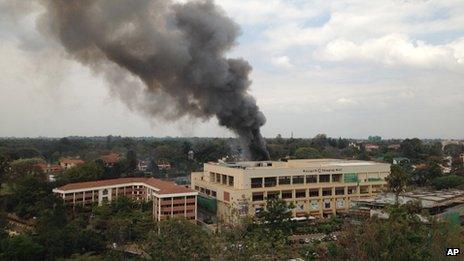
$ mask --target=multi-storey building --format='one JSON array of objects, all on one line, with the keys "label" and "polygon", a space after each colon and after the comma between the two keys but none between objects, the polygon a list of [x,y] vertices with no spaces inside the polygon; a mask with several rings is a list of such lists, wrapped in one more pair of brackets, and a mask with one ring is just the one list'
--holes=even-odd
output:
[{"label": "multi-storey building", "polygon": [[113,200],[120,196],[124,196],[132,198],[136,200],[153,201],[153,215],[154,219],[159,221],[170,217],[181,216],[195,221],[197,217],[197,192],[186,187],[177,185],[172,182],[168,182],[153,178],[120,178],[118,179],[112,179],[68,184],[54,189],[53,192],[58,194],[62,197],[66,204],[71,206],[82,205],[102,204]]},{"label": "multi-storey building", "polygon": [[204,163],[204,172],[192,172],[191,187],[200,192],[201,196],[215,199],[218,218],[225,222],[231,222],[237,217],[243,215],[253,215],[264,209],[266,199],[275,198],[280,198],[294,203],[295,207],[292,211],[295,217],[310,216],[320,217],[333,215],[339,212],[346,211],[351,205],[351,200],[373,196],[386,185],[385,178],[390,174],[390,164],[362,161],[330,159],[313,159],[309,160],[289,160],[285,162],[276,161],[254,162],[224,163]]}]

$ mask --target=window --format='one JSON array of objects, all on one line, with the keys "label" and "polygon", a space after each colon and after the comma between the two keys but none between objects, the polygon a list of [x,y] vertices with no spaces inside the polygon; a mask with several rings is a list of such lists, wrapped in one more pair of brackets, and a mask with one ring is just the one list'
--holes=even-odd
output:
[{"label": "window", "polygon": [[214,182],[215,180],[215,174],[211,172],[210,173],[210,182]]},{"label": "window", "polygon": [[360,194],[365,194],[369,193],[369,187],[367,186],[361,186],[360,189]]},{"label": "window", "polygon": [[282,194],[282,199],[289,199],[293,197],[292,192],[293,191],[289,190],[287,191],[282,191],[281,196]]},{"label": "window", "polygon": [[331,208],[331,202],[329,201],[325,201],[324,204],[324,208]]},{"label": "window", "polygon": [[296,190],[295,193],[295,197],[298,198],[305,198],[306,196],[306,190]]},{"label": "window", "polygon": [[263,180],[265,180],[265,187],[273,187],[277,185],[277,181],[276,177],[267,177]]},{"label": "window", "polygon": [[251,178],[251,187],[254,188],[260,188],[263,186],[262,182],[263,184],[263,179],[261,178]]},{"label": "window", "polygon": [[205,189],[205,193],[208,195],[212,194],[210,193],[212,192],[208,189]]},{"label": "window", "polygon": [[221,182],[221,175],[217,173],[216,174],[216,182],[219,183]]},{"label": "window", "polygon": [[228,185],[230,186],[234,186],[234,177],[232,176],[228,176]]},{"label": "window", "polygon": [[372,186],[372,191],[373,193],[377,193],[381,192],[382,187],[380,186]]},{"label": "window", "polygon": [[323,189],[322,192],[322,196],[331,196],[332,194],[332,189],[330,188],[325,188],[327,189]]},{"label": "window", "polygon": [[290,176],[282,176],[280,177],[279,178],[279,185],[287,185],[291,183],[291,179]]},{"label": "window", "polygon": [[205,193],[205,189],[202,187],[200,187],[200,191],[201,193]]},{"label": "window", "polygon": [[309,192],[309,197],[319,197],[319,189],[310,189]]},{"label": "window", "polygon": [[335,195],[343,195],[345,194],[344,189],[345,191],[344,187],[337,187],[339,188],[335,188]]},{"label": "window", "polygon": [[[103,195],[107,195],[108,194],[108,190],[106,189],[104,189],[102,193]],[[80,193],[76,193],[76,195],[78,194]]]},{"label": "window", "polygon": [[227,175],[222,175],[222,184],[225,185],[227,184]]},{"label": "window", "polygon": [[229,202],[230,200],[230,193],[227,192],[223,192],[223,196],[224,200],[225,201]]},{"label": "window", "polygon": [[322,183],[326,183],[330,182],[330,175],[326,174],[324,175],[320,175],[319,178],[319,182]]},{"label": "window", "polygon": [[332,177],[332,182],[341,182],[342,180],[342,174],[333,174]]},{"label": "window", "polygon": [[348,194],[356,194],[357,192],[357,188],[355,187],[348,187]]},{"label": "window", "polygon": [[267,192],[267,198],[270,199],[277,199],[279,196],[280,192],[278,191],[271,191]]},{"label": "window", "polygon": [[217,197],[217,192],[215,191],[211,191],[211,196],[213,197]]},{"label": "window", "polygon": [[195,190],[199,191],[199,189],[200,191],[199,186],[195,186]]},{"label": "window", "polygon": [[306,183],[317,183],[317,175],[307,175],[306,178]]},{"label": "window", "polygon": [[264,199],[264,194],[261,192],[257,193],[253,193],[252,196],[252,201],[263,201]]},{"label": "window", "polygon": [[292,177],[293,181],[293,184],[304,184],[304,176],[302,175],[300,176],[294,176]]}]

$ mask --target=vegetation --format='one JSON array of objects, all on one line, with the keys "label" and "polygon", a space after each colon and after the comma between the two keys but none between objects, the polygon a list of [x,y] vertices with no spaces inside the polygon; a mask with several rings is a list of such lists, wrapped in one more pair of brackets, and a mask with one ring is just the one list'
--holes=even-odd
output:
[{"label": "vegetation", "polygon": [[[294,223],[290,218],[290,210],[293,206],[281,200],[270,200],[263,211],[255,217],[248,217],[238,224],[222,228],[218,233],[209,233],[203,228],[183,219],[176,219],[159,222],[152,221],[151,204],[138,202],[122,197],[108,205],[87,207],[65,208],[62,200],[52,194],[51,189],[59,185],[73,182],[134,176],[179,177],[201,169],[202,163],[219,159],[236,160],[241,154],[237,141],[233,139],[201,138],[125,138],[108,136],[103,138],[86,138],[72,137],[60,139],[0,139],[0,260],[133,260],[150,258],[158,260],[286,260],[297,257],[307,260],[319,259],[338,260],[441,260],[446,247],[462,247],[464,241],[462,227],[451,222],[438,221],[419,212],[417,206],[411,205],[403,206],[397,205],[388,210],[390,218],[385,220],[374,217],[350,223],[336,217],[315,223],[307,222]],[[437,142],[408,139],[401,141],[383,140],[375,135],[363,143],[341,138],[331,138],[322,134],[310,139],[287,139],[280,136],[266,140],[272,159],[336,157],[341,158],[374,160],[392,163],[394,158],[403,157],[409,159],[392,166],[388,188],[398,196],[408,186],[432,186],[437,189],[464,187],[464,166],[459,157],[464,151],[463,145],[447,145],[442,149]],[[55,164],[62,157],[79,157],[87,162],[56,175],[56,182],[50,182],[38,163]],[[337,241],[326,240],[307,242],[301,245],[292,241],[291,236],[296,234],[321,233],[329,235],[337,230]],[[9,227],[6,215],[14,215],[32,227],[21,232],[20,236],[9,236],[6,232]],[[121,160],[113,166],[107,166],[98,158],[111,152],[122,155]],[[138,160],[146,160],[149,164],[149,170],[145,172],[137,171]],[[173,167],[169,170],[160,170],[157,166],[158,161],[168,162]],[[378,145],[380,149],[372,150],[366,149],[367,142]],[[128,254],[127,249],[136,250],[140,255]],[[388,148],[393,144],[401,144],[399,149]],[[445,172],[445,165],[451,169],[450,173]],[[444,156],[450,156],[452,162],[445,160]]]}]

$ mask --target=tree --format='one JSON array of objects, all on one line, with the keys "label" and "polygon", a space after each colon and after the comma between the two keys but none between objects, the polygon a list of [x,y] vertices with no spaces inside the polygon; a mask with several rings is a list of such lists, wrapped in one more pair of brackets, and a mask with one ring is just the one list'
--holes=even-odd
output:
[{"label": "tree", "polygon": [[405,139],[401,144],[400,150],[403,156],[409,158],[414,161],[416,161],[422,158],[423,157],[424,149],[421,139],[415,138],[413,139]]},{"label": "tree", "polygon": [[57,177],[57,182],[60,184],[64,184],[76,182],[80,182],[98,180],[103,178],[105,174],[105,170],[103,166],[96,162],[88,162],[69,169]]},{"label": "tree", "polygon": [[128,150],[126,155],[126,159],[128,171],[135,171],[137,167],[137,155],[135,150]]},{"label": "tree", "polygon": [[2,154],[0,154],[0,189],[3,182],[6,178],[7,173],[10,169],[10,163],[8,159]]},{"label": "tree", "polygon": [[43,180],[47,179],[45,174],[41,168],[37,164],[41,162],[41,159],[37,158],[34,158],[30,159],[19,159],[11,162],[9,171],[7,171],[7,179],[11,181],[17,181],[27,176],[35,176]]},{"label": "tree", "polygon": [[321,158],[322,156],[320,152],[316,149],[309,147],[299,147],[295,152],[295,158],[300,159],[306,159]]},{"label": "tree", "polygon": [[30,237],[24,235],[15,236],[10,238],[4,239],[0,244],[0,260],[10,260],[14,261],[31,260],[40,260],[44,249],[42,246],[34,242]]},{"label": "tree", "polygon": [[464,185],[464,177],[453,175],[448,175],[446,176],[438,177],[431,180],[431,184],[437,189],[446,189],[453,188]]},{"label": "tree", "polygon": [[285,157],[288,155],[288,151],[286,149],[284,145],[280,144],[268,144],[267,146],[271,159],[277,160]]},{"label": "tree", "polygon": [[311,143],[311,147],[312,146],[318,149],[319,150],[321,150],[328,145],[327,135],[325,134],[318,134],[312,139]]},{"label": "tree", "polygon": [[408,177],[404,170],[398,165],[391,165],[391,172],[389,176],[387,178],[388,186],[389,190],[395,194],[395,204],[398,205],[398,201],[400,193],[404,191],[406,186],[408,182]]},{"label": "tree", "polygon": [[151,233],[146,248],[146,252],[155,260],[209,260],[211,256],[212,246],[211,241],[207,233],[190,221],[183,219],[170,219],[158,223],[156,230]]},{"label": "tree", "polygon": [[295,228],[295,223],[291,220],[292,214],[291,210],[293,206],[280,199],[269,199],[266,204],[266,209],[262,211],[254,218],[245,218],[237,224],[231,227],[227,227],[223,229],[220,236],[219,253],[219,259],[230,260],[287,260],[294,255],[293,250],[290,246],[289,237]]},{"label": "tree", "polygon": [[412,180],[414,184],[421,186],[428,185],[436,178],[441,177],[443,174],[441,166],[440,167],[441,162],[441,158],[437,157],[429,157],[425,165],[418,168],[412,172],[411,179]]},{"label": "tree", "polygon": [[447,144],[443,149],[443,150],[445,154],[453,157],[454,158],[459,157],[463,152],[464,154],[464,145],[460,144]]},{"label": "tree", "polygon": [[389,219],[385,220],[374,217],[370,218],[358,225],[350,225],[343,230],[338,242],[333,246],[337,249],[328,252],[328,256],[324,259],[341,260],[442,260],[445,252],[448,247],[455,247],[462,248],[464,240],[462,232],[462,228],[454,226],[447,222],[439,222],[433,219],[428,219],[428,222],[422,222],[415,211],[411,211],[412,207],[395,205],[388,209],[389,215]]}]

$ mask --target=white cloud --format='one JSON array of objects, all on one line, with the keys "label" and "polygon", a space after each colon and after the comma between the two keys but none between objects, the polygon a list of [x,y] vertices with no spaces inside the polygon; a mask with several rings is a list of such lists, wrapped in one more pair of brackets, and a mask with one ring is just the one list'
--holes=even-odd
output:
[{"label": "white cloud", "polygon": [[403,35],[392,34],[380,38],[372,39],[359,43],[343,39],[337,39],[330,42],[325,46],[316,52],[316,57],[323,60],[333,61],[356,60],[363,60],[376,62],[391,66],[398,65],[404,65],[421,67],[425,68],[442,67],[453,68],[457,66],[464,65],[464,37],[450,43],[442,45],[431,45],[421,41],[414,41]]},{"label": "white cloud", "polygon": [[[243,34],[237,47],[228,56],[246,58],[253,67],[252,79],[252,92],[268,120],[262,131],[267,136],[294,132],[295,136],[313,136],[321,131],[334,136],[366,137],[373,133],[388,137],[462,137],[464,126],[458,119],[464,117],[463,69],[464,57],[464,2],[460,0],[375,0],[313,0],[216,0],[242,28]],[[75,134],[88,135],[118,133],[125,135],[205,135],[214,136],[231,135],[214,121],[204,124],[198,123],[192,128],[195,132],[186,131],[170,123],[151,126],[144,118],[132,113],[124,106],[113,99],[100,76],[92,74],[81,66],[62,62],[56,48],[41,49],[41,42],[28,41],[28,46],[18,46],[18,39],[33,39],[38,36],[33,15],[16,23],[7,22],[10,16],[14,18],[14,14],[0,16],[0,56],[0,127],[0,135],[64,135]],[[44,86],[56,87],[50,93]],[[47,58],[47,63],[36,62]],[[0,0],[0,15],[2,4],[6,0]],[[52,61],[54,66],[44,67]]]},{"label": "white cloud", "polygon": [[276,66],[281,68],[288,69],[293,67],[293,63],[292,65],[288,56],[280,56],[278,57],[273,57],[271,60],[272,63]]}]

